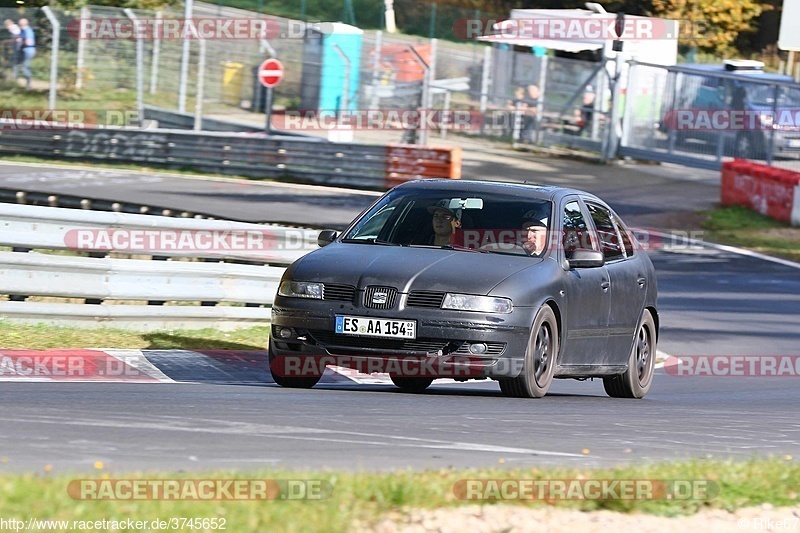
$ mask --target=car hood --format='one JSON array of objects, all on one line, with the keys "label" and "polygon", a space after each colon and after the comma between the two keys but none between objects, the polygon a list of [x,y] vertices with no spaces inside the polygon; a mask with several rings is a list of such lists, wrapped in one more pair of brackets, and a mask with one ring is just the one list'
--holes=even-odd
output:
[{"label": "car hood", "polygon": [[403,292],[422,290],[479,294],[489,294],[492,289],[511,275],[540,263],[543,259],[534,257],[427,248],[417,248],[361,244],[333,243],[324,248],[306,255],[291,266],[289,272],[291,279],[299,281],[315,281],[350,285],[360,288],[371,285],[392,286]]}]

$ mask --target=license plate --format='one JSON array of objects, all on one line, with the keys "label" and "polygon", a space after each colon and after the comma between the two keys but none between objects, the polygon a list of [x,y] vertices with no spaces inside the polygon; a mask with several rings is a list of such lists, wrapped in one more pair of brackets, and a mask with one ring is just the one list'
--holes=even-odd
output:
[{"label": "license plate", "polygon": [[335,332],[339,334],[382,337],[416,339],[416,321],[412,320],[402,320],[386,319],[352,316],[344,316],[336,315]]},{"label": "license plate", "polygon": [[789,139],[787,145],[791,148],[800,148],[800,139]]}]

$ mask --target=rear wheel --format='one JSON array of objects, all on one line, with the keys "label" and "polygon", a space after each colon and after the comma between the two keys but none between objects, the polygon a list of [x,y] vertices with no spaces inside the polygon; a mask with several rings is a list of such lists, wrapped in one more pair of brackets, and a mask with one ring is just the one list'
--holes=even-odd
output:
[{"label": "rear wheel", "polygon": [[554,312],[548,305],[544,305],[538,312],[533,326],[523,362],[523,367],[520,375],[514,378],[499,380],[501,390],[506,396],[529,398],[539,398],[545,396],[552,383],[556,367],[559,348],[557,321]]},{"label": "rear wheel", "polygon": [[645,310],[637,330],[629,360],[628,369],[621,375],[603,378],[603,382],[605,390],[609,396],[617,398],[643,398],[648,392],[652,384],[653,379],[657,346],[657,340],[654,320],[649,310]]},{"label": "rear wheel", "polygon": [[274,381],[278,386],[289,388],[296,388],[309,389],[318,383],[323,375],[286,376],[285,368],[287,366],[281,357],[273,355],[272,341],[270,341],[269,348],[269,354],[268,358],[271,374]]},{"label": "rear wheel", "polygon": [[432,384],[433,378],[405,377],[390,375],[390,378],[397,387],[410,392],[420,392],[425,390]]}]

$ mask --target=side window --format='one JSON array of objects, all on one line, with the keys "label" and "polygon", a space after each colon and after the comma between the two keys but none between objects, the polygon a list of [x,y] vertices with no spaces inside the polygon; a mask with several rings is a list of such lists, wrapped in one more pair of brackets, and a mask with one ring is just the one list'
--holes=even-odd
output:
[{"label": "side window", "polygon": [[620,241],[619,236],[612,220],[610,211],[599,205],[587,202],[587,206],[596,227],[602,251],[607,262],[624,258],[624,254],[623,247]]},{"label": "side window", "polygon": [[591,233],[588,228],[585,218],[577,201],[572,201],[565,206],[563,216],[563,244],[566,256],[570,257],[571,252],[577,249],[597,249],[594,243]]},{"label": "side window", "polygon": [[626,256],[629,257],[633,256],[634,250],[632,235],[625,225],[624,225],[619,217],[612,213],[612,218],[614,222],[618,229],[622,239],[622,243]]}]

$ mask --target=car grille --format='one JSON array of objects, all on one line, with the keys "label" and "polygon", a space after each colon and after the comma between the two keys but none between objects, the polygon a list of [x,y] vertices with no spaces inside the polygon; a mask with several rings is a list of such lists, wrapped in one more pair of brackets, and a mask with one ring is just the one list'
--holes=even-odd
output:
[{"label": "car grille", "polygon": [[376,309],[389,309],[393,308],[397,293],[397,289],[392,287],[373,286],[369,286],[365,288],[363,303],[364,307]]},{"label": "car grille", "polygon": [[[461,355],[469,355],[475,357],[481,357],[470,353],[468,348],[469,343],[462,341],[453,341],[446,339],[394,339],[340,335],[330,331],[316,330],[309,330],[308,334],[319,344],[324,346],[331,345],[342,347],[377,349],[386,351],[388,355],[392,353],[407,351],[434,353],[438,354],[439,351]],[[487,342],[487,352],[482,356],[498,356],[504,352],[506,344],[498,342]]]},{"label": "car grille", "polygon": [[324,300],[346,301],[352,302],[354,298],[356,291],[355,287],[346,285],[330,284],[324,284],[323,297]]},{"label": "car grille", "polygon": [[419,307],[440,308],[446,294],[442,292],[426,291],[413,291],[409,294],[406,306],[411,307]]}]

